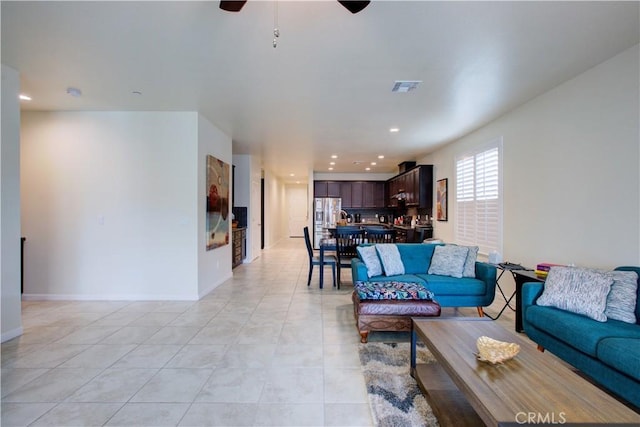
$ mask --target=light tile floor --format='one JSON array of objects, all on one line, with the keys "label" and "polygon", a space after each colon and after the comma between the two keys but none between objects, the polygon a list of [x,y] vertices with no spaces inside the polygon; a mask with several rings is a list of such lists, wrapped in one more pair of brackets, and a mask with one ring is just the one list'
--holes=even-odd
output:
[{"label": "light tile floor", "polygon": [[[22,306],[24,335],[1,345],[1,426],[371,426],[372,421],[358,355],[359,336],[355,327],[350,296],[352,289],[349,270],[343,270],[343,287],[338,291],[328,282],[323,290],[318,289],[317,267],[310,287],[306,286],[308,263],[304,241],[300,239],[288,239],[266,251],[255,262],[237,267],[232,277],[200,301],[24,301]],[[371,333],[370,341],[407,340],[407,334]],[[499,321],[513,331],[513,313],[507,310]],[[495,314],[504,303],[499,294],[488,312]],[[457,315],[475,315],[475,309],[454,311]]]}]

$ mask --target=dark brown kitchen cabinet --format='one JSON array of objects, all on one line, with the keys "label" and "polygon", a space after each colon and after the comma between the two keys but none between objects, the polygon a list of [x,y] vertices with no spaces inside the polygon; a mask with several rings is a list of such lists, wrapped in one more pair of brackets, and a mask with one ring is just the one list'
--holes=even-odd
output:
[{"label": "dark brown kitchen cabinet", "polygon": [[348,208],[353,207],[352,202],[352,183],[349,181],[343,181],[339,183],[340,189],[339,197],[343,200],[341,202],[343,208]]},{"label": "dark brown kitchen cabinet", "polygon": [[387,181],[389,198],[387,202],[388,206],[398,206],[398,194],[404,195],[404,205],[408,207],[413,206],[426,209],[431,210],[433,201],[433,165],[420,165]]},{"label": "dark brown kitchen cabinet", "polygon": [[405,202],[407,206],[419,205],[419,197],[420,187],[419,174],[420,168],[416,168],[411,170],[404,175],[405,179],[405,192],[406,197]]},{"label": "dark brown kitchen cabinet", "polygon": [[341,197],[341,182],[337,181],[328,181],[327,184],[327,197]]},{"label": "dark brown kitchen cabinet", "polygon": [[314,197],[341,197],[343,208],[382,208],[386,206],[385,185],[385,181],[314,181]]},{"label": "dark brown kitchen cabinet", "polygon": [[364,201],[364,182],[351,182],[351,208],[374,207],[372,206],[365,206]]},{"label": "dark brown kitchen cabinet", "polygon": [[341,181],[314,181],[314,197],[341,197]]},{"label": "dark brown kitchen cabinet", "polygon": [[378,208],[386,206],[385,201],[385,182],[381,181],[370,181],[368,182],[363,182],[362,188],[363,198],[363,207],[368,208]]},{"label": "dark brown kitchen cabinet", "polygon": [[321,197],[327,197],[328,192],[328,182],[326,181],[314,181],[314,197],[318,198]]}]

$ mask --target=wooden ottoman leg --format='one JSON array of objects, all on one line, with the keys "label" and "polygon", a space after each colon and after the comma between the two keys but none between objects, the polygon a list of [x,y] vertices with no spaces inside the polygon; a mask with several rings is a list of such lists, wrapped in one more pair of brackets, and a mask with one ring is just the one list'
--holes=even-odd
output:
[{"label": "wooden ottoman leg", "polygon": [[368,335],[369,331],[359,331],[359,332],[361,336],[361,343],[367,343],[368,341]]}]

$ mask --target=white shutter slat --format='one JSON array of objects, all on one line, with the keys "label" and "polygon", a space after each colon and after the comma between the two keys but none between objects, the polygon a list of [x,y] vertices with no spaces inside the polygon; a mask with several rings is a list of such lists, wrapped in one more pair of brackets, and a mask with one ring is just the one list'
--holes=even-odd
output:
[{"label": "white shutter slat", "polygon": [[481,252],[487,254],[493,250],[501,251],[502,244],[501,239],[502,220],[501,216],[502,208],[502,202],[500,192],[500,164],[501,140],[498,140],[495,144],[487,149],[474,153],[467,154],[456,159],[456,223],[454,228],[456,235],[456,242],[467,245],[478,245]]}]

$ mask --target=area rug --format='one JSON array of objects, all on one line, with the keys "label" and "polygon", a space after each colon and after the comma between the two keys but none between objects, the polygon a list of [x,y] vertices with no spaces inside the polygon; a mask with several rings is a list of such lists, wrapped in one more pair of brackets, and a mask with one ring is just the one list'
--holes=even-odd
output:
[{"label": "area rug", "polygon": [[[366,344],[360,344],[359,353],[367,389],[371,409],[375,425],[381,427],[438,426],[437,420],[416,382],[410,375],[410,343],[379,343],[371,342]],[[435,359],[424,346],[418,346],[417,359],[419,363],[435,363]]]}]

